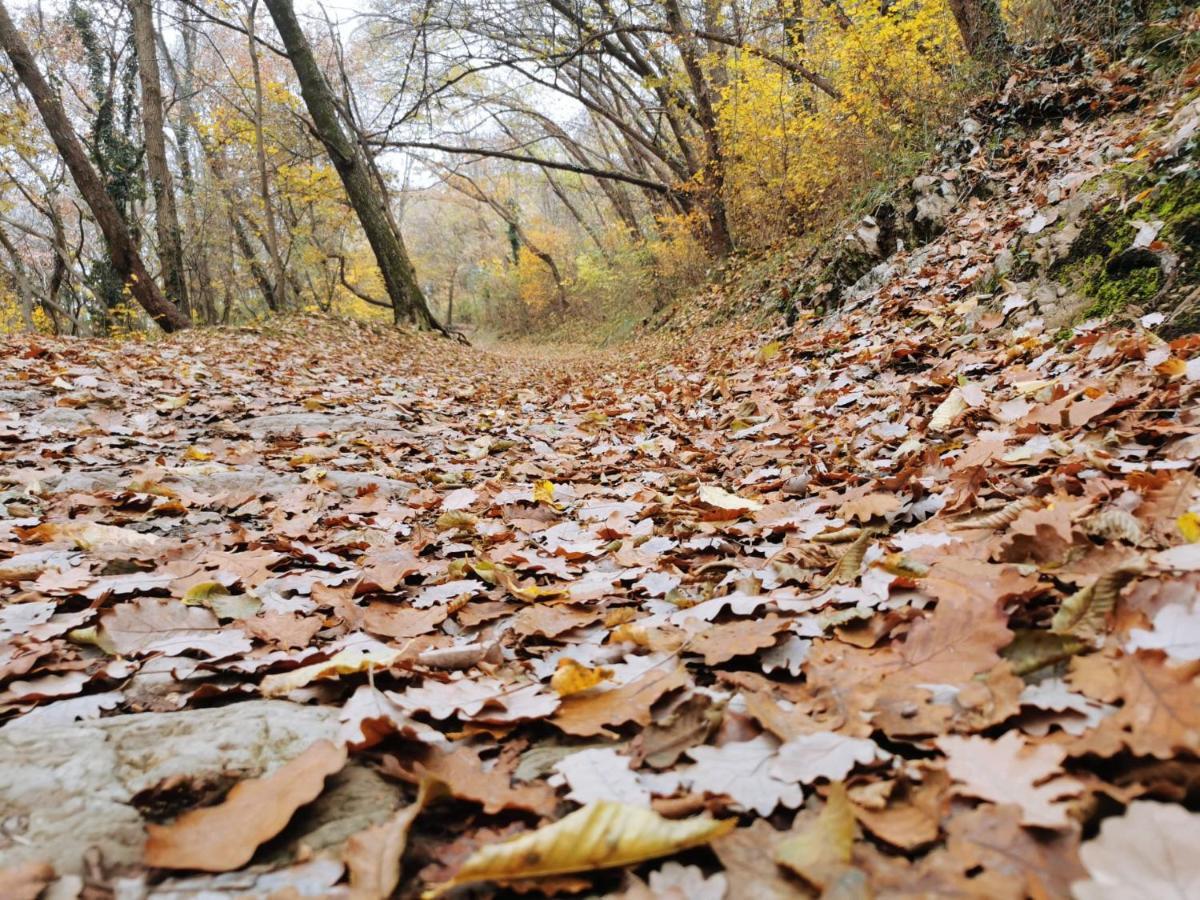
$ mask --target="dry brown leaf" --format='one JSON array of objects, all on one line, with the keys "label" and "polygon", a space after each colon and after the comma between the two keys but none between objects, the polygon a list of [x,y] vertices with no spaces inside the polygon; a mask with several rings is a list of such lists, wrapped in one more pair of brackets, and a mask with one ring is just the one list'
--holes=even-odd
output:
[{"label": "dry brown leaf", "polygon": [[56,877],[55,868],[47,862],[34,861],[0,869],[0,896],[8,900],[36,900]]},{"label": "dry brown leaf", "polygon": [[824,889],[839,878],[850,863],[853,845],[857,834],[855,818],[843,783],[835,782],[830,788],[825,805],[813,824],[779,842],[775,850],[775,861],[820,889]]},{"label": "dry brown leaf", "polygon": [[402,640],[431,632],[448,617],[449,611],[445,606],[436,606],[425,610],[378,601],[374,601],[367,606],[363,616],[363,628],[373,634],[398,640]]},{"label": "dry brown leaf", "polygon": [[1072,745],[1072,755],[1091,753],[1107,757],[1116,755],[1124,746],[1136,754],[1168,759],[1182,750],[1200,753],[1200,661],[1173,667],[1160,652],[1139,652],[1114,659],[1100,654],[1073,658],[1069,679],[1073,687],[1092,699],[1105,703],[1120,703],[1120,707]]},{"label": "dry brown leaf", "polygon": [[327,777],[341,770],[347,758],[346,748],[327,741],[318,741],[297,757],[270,775],[241,782],[233,788],[221,804],[187,812],[169,825],[148,825],[144,861],[149,867],[222,872],[237,869],[249,862],[259,845],[280,833],[297,810],[320,795]]},{"label": "dry brown leaf", "polygon": [[920,781],[902,780],[890,786],[885,803],[878,807],[868,807],[853,797],[855,816],[863,827],[882,840],[902,850],[911,851],[929,844],[938,838],[943,814],[948,804],[949,777],[940,769],[922,769]]},{"label": "dry brown leaf", "polygon": [[425,780],[420,783],[417,797],[414,802],[398,810],[386,820],[353,835],[347,840],[342,852],[342,859],[348,869],[350,886],[353,900],[385,900],[392,896],[400,881],[401,863],[412,824],[423,809],[443,788],[437,781]]},{"label": "dry brown leaf", "polygon": [[1074,829],[1051,832],[1035,832],[1022,827],[1020,808],[1011,805],[995,806],[987,804],[960,812],[947,822],[947,848],[950,856],[958,860],[963,873],[982,869],[1012,878],[1021,885],[1022,897],[1066,897],[1071,895],[1071,884],[1085,875],[1079,859],[1079,833]]},{"label": "dry brown leaf", "polygon": [[842,504],[839,510],[840,517],[848,521],[857,520],[865,524],[874,518],[881,517],[900,509],[902,502],[898,496],[891,493],[876,492],[867,494]]},{"label": "dry brown leaf", "polygon": [[116,652],[122,655],[142,656],[152,654],[176,656],[192,650],[214,658],[222,658],[248,652],[252,645],[244,632],[232,626],[221,626],[215,614],[208,609],[186,605],[176,600],[158,600],[149,597],[119,604],[101,617],[102,634]]},{"label": "dry brown leaf", "polygon": [[507,809],[527,810],[541,816],[551,816],[557,803],[553,790],[543,782],[535,782],[515,787],[511,785],[512,775],[508,769],[500,765],[486,769],[477,754],[467,747],[456,747],[446,752],[427,750],[417,757],[414,771],[419,777],[432,779],[444,784],[451,796],[481,804],[486,814],[492,815]]},{"label": "dry brown leaf", "polygon": [[944,736],[936,740],[936,745],[947,757],[947,769],[952,778],[962,785],[960,792],[999,804],[1010,803],[1019,806],[1022,812],[1022,824],[1047,828],[1064,828],[1070,823],[1066,799],[1081,794],[1084,784],[1063,774],[1061,765],[1066,756],[1065,748],[1049,744],[1039,745],[1027,744],[1017,732],[1009,731],[994,741],[981,737]]},{"label": "dry brown leaf", "polygon": [[779,632],[788,627],[788,622],[773,613],[761,619],[742,619],[727,623],[710,626],[693,637],[688,644],[689,649],[703,655],[705,664],[709,666],[717,665],[739,656],[747,655],[774,645]]},{"label": "dry brown leaf", "polygon": [[629,684],[609,690],[599,690],[564,698],[551,722],[567,734],[583,737],[612,734],[607,727],[633,722],[644,726],[649,723],[651,707],[666,694],[689,684],[690,680],[685,670],[673,664],[669,667],[655,668]]},{"label": "dry brown leaf", "polygon": [[1072,884],[1072,895],[1080,900],[1127,900],[1131,898],[1200,898],[1200,857],[1196,852],[1196,837],[1200,832],[1200,815],[1175,805],[1137,800],[1129,806],[1124,815],[1105,819],[1096,838],[1083,845],[1079,854],[1090,879]]}]

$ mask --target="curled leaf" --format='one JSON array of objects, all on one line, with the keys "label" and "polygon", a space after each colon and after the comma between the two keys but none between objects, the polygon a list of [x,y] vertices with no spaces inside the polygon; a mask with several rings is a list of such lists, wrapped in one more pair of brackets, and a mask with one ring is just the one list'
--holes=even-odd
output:
[{"label": "curled leaf", "polygon": [[780,843],[775,850],[775,862],[794,872],[819,889],[834,881],[849,864],[856,833],[855,817],[843,783],[837,782],[832,785],[824,808],[811,826]]},{"label": "curled leaf", "polygon": [[259,691],[266,697],[281,697],[296,689],[306,686],[315,680],[385,668],[393,665],[401,659],[404,654],[399,650],[375,650],[367,652],[351,648],[339,652],[325,661],[286,672],[263,677]]},{"label": "curled leaf", "polygon": [[682,820],[669,820],[648,809],[605,801],[596,801],[574,812],[555,823],[503,842],[483,847],[469,857],[453,878],[425,892],[423,899],[431,900],[460,885],[480,881],[504,881],[592,871],[634,864],[704,844],[731,831],[735,820],[716,820],[704,815]]},{"label": "curled leaf", "polygon": [[865,529],[857,537],[839,560],[827,577],[826,584],[836,584],[853,583],[861,573],[866,553],[871,544],[874,534],[870,529]]},{"label": "curled leaf", "polygon": [[416,800],[397,811],[384,822],[367,828],[351,836],[346,843],[342,856],[349,872],[350,887],[354,900],[385,900],[392,895],[399,883],[401,871],[400,864],[407,842],[409,830],[416,818],[429,802],[444,792],[444,786],[432,779],[422,779]]},{"label": "curled leaf", "polygon": [[1107,629],[1107,622],[1115,606],[1121,590],[1130,579],[1144,569],[1144,564],[1139,561],[1119,567],[1101,575],[1095,582],[1065,599],[1051,621],[1051,633],[1074,637],[1091,642],[1096,641]]}]

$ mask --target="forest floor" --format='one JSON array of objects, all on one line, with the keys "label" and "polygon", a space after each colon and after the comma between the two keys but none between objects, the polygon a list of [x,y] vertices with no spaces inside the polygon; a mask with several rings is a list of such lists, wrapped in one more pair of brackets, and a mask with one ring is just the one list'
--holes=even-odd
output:
[{"label": "forest floor", "polygon": [[[1015,289],[980,301],[971,285],[1011,235],[1038,235],[1036,196],[1051,182],[1065,192],[1121,158],[1102,153],[1144,122],[1069,129],[1074,156],[1044,140],[1008,170],[1011,189],[965,207],[932,245],[902,256],[873,293],[775,336],[740,325],[665,331],[608,351],[481,349],[325,318],[294,318],[255,329],[204,330],[146,343],[11,337],[0,348],[0,813],[0,895],[89,896],[383,896],[439,889],[583,891],[632,897],[941,896],[1196,896],[1200,719],[1200,337],[1158,338],[1155,317],[1052,328]],[[349,827],[348,777],[363,788]]]}]

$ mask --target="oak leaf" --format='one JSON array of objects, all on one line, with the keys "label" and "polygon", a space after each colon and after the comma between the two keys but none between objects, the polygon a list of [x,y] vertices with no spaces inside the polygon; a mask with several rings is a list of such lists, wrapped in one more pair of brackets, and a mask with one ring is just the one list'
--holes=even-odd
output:
[{"label": "oak leaf", "polygon": [[1200,815],[1175,805],[1146,801],[1132,802],[1121,817],[1109,817],[1101,823],[1099,836],[1081,846],[1080,857],[1090,879],[1072,884],[1072,895],[1079,900],[1126,900],[1133,897],[1158,898],[1200,898],[1200,859],[1196,852],[1196,837],[1200,832]]},{"label": "oak leaf", "polygon": [[848,737],[831,732],[817,732],[792,738],[779,748],[777,756],[770,766],[771,775],[779,780],[811,784],[820,778],[841,782],[858,765],[866,765],[888,756],[873,740]]},{"label": "oak leaf", "polygon": [[655,668],[628,684],[609,690],[597,690],[564,698],[551,722],[567,734],[583,737],[611,734],[606,726],[620,725],[631,721],[644,726],[650,722],[652,706],[667,693],[691,683],[685,670],[677,666],[673,668]]},{"label": "oak leaf", "polygon": [[703,655],[705,664],[713,667],[736,657],[750,654],[775,644],[777,634],[788,626],[788,622],[775,615],[771,614],[761,619],[746,619],[710,626],[693,637],[687,645],[690,649]]},{"label": "oak leaf", "polygon": [[1069,825],[1068,808],[1063,800],[1083,792],[1083,784],[1061,773],[1061,764],[1067,755],[1064,748],[1050,744],[1036,745],[1027,744],[1018,733],[1009,731],[995,741],[982,737],[945,736],[937,739],[936,744],[947,757],[947,769],[952,778],[961,785],[962,793],[1000,804],[1013,803],[1020,807],[1022,824],[1048,828],[1061,828]]},{"label": "oak leaf", "polygon": [[762,816],[770,815],[779,805],[794,809],[804,801],[803,790],[794,783],[776,778],[770,771],[779,747],[778,741],[768,735],[760,735],[750,740],[729,742],[719,747],[699,746],[685,752],[696,764],[677,770],[682,782],[695,791],[727,796],[742,808],[755,811]]}]

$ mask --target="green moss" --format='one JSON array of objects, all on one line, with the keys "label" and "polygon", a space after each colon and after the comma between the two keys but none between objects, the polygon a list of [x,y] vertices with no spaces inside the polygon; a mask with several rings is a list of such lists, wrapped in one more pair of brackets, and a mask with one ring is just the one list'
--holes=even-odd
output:
[{"label": "green moss", "polygon": [[1118,312],[1130,303],[1141,304],[1147,303],[1157,294],[1162,282],[1161,270],[1155,266],[1134,269],[1116,276],[1110,275],[1104,268],[1095,273],[1084,286],[1085,293],[1094,300],[1082,313],[1083,319],[1108,317]]}]

